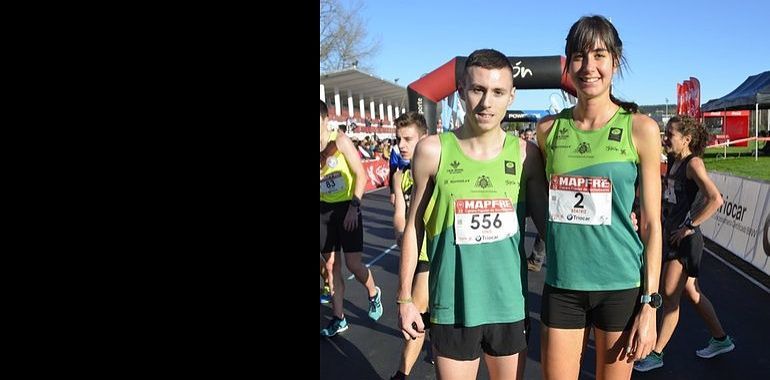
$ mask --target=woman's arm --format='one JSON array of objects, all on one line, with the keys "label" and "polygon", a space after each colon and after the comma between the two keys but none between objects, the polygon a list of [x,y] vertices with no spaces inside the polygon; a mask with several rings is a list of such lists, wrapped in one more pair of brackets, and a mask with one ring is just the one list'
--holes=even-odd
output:
[{"label": "woman's arm", "polygon": [[706,202],[705,206],[700,209],[698,214],[691,217],[693,226],[698,226],[711,217],[723,204],[723,200],[719,190],[708,175],[703,160],[699,157],[695,157],[689,161],[687,168],[687,177],[695,181],[703,194]]},{"label": "woman's arm", "polygon": [[[658,293],[662,258],[661,201],[660,160],[659,154],[660,140],[658,124],[646,115],[635,114],[633,118],[633,129],[632,134],[633,142],[638,154],[640,163],[640,202],[642,239],[644,246],[644,256],[642,286],[643,294]],[[639,360],[645,357],[653,350],[657,339],[656,324],[656,310],[648,304],[643,304],[640,309],[630,335],[630,340],[628,346],[632,352],[628,360]]]}]

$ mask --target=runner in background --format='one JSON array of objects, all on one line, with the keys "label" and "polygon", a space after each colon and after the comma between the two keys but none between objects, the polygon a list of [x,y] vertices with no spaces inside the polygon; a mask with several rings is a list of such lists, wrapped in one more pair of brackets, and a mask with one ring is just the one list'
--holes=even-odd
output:
[{"label": "runner in background", "polygon": [[356,280],[366,287],[369,298],[368,316],[376,322],[382,314],[381,293],[380,288],[376,286],[371,271],[362,264],[361,259],[363,247],[363,233],[362,218],[360,209],[367,178],[358,154],[351,140],[343,133],[331,132],[328,128],[328,108],[324,102],[320,100],[320,251],[326,261],[326,268],[333,285],[332,303],[334,316],[326,328],[320,330],[323,336],[333,336],[347,329],[348,324],[344,316],[343,306],[345,285],[341,272],[340,248],[344,251],[347,268],[355,275]]}]

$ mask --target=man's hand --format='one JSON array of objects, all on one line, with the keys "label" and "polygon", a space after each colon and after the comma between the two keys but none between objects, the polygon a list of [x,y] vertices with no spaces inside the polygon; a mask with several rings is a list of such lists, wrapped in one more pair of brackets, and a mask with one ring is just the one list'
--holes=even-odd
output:
[{"label": "man's hand", "polygon": [[412,302],[399,304],[399,322],[404,339],[416,339],[417,337],[425,334],[425,327],[419,312]]},{"label": "man's hand", "polygon": [[352,231],[356,229],[358,225],[358,219],[360,212],[359,207],[349,206],[344,220],[343,225],[346,231]]},{"label": "man's hand", "polygon": [[403,231],[399,232],[396,232],[395,235],[395,239],[397,246],[398,246],[400,250],[402,246],[403,236]]}]

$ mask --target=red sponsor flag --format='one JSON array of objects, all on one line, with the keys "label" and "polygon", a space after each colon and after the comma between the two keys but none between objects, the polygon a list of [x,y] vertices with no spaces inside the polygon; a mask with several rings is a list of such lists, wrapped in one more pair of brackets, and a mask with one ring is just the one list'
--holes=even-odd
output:
[{"label": "red sponsor flag", "polygon": [[693,77],[690,77],[691,89],[691,93],[690,97],[691,101],[691,115],[696,118],[701,118],[700,103],[700,84],[697,78]]},{"label": "red sponsor flag", "polygon": [[683,115],[687,115],[689,110],[689,80],[684,80],[683,82],[682,95],[682,113]]},{"label": "red sponsor flag", "polygon": [[676,113],[678,114],[682,114],[683,106],[683,97],[682,92],[683,94],[683,88],[682,84],[678,83],[677,84],[677,106]]}]

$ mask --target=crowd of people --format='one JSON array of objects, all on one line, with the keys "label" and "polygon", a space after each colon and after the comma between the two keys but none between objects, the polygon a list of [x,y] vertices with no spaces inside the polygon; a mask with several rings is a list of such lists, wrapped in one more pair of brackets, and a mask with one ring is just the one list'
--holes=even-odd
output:
[{"label": "crowd of people", "polygon": [[[603,16],[584,16],[572,25],[565,41],[566,71],[577,91],[577,105],[540,120],[534,130],[523,131],[518,139],[499,127],[516,94],[512,66],[505,54],[492,49],[479,49],[468,55],[457,89],[467,111],[462,127],[436,135],[428,134],[423,115],[409,111],[395,120],[399,159],[392,178],[394,235],[401,252],[397,294],[387,297],[395,300],[404,344],[398,369],[391,379],[407,379],[428,333],[438,379],[475,379],[482,356],[492,379],[522,379],[530,333],[527,270],[540,270],[545,259],[546,271],[540,311],[541,360],[544,379],[577,379],[590,331],[596,347],[596,379],[629,379],[633,370],[646,371],[662,366],[663,351],[676,327],[682,293],[697,307],[712,336],[706,347],[695,351],[699,357],[710,358],[735,348],[697,282],[703,243],[699,225],[714,214],[722,201],[700,158],[706,140],[704,127],[691,117],[672,118],[667,125],[669,169],[663,190],[660,178],[661,141],[657,122],[639,112],[636,104],[615,98],[611,81],[625,67],[623,45],[615,27]],[[347,266],[367,291],[369,316],[376,321],[382,314],[382,296],[369,270],[361,264],[362,238],[361,206],[363,193],[361,159],[349,137],[327,130],[328,112],[321,101],[320,182],[321,254],[325,263],[322,275],[329,285],[334,316],[320,335],[331,337],[347,329],[342,304],[345,288],[340,276],[342,250]],[[527,216],[533,220],[539,241],[528,258],[524,236]],[[638,222],[633,205],[638,204]]]}]

